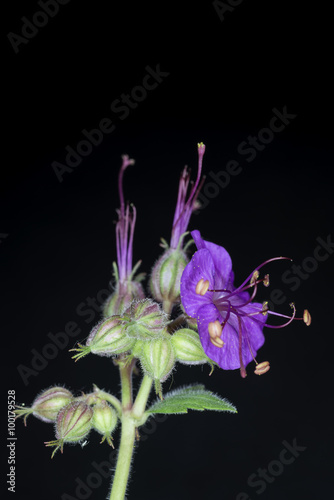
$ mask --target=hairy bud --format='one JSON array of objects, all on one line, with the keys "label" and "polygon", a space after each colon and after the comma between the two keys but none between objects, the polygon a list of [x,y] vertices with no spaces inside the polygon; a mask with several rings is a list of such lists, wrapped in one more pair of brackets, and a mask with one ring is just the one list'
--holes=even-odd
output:
[{"label": "hairy bud", "polygon": [[137,281],[129,281],[125,283],[116,282],[116,287],[115,291],[111,294],[105,303],[103,309],[103,316],[107,318],[114,315],[121,314],[125,309],[129,307],[132,301],[144,299],[145,295],[141,283]]},{"label": "hairy bud", "polygon": [[130,351],[136,340],[129,337],[125,334],[127,323],[121,316],[113,316],[98,323],[92,330],[86,342],[86,346],[81,345],[77,348],[71,350],[79,352],[72,357],[77,360],[91,352],[101,356],[115,356]]},{"label": "hairy bud", "polygon": [[52,458],[56,451],[60,448],[62,453],[64,443],[72,442],[79,442],[88,435],[92,426],[93,412],[92,408],[83,401],[76,401],[78,402],[73,402],[64,407],[58,414],[56,422],[56,440],[44,443],[48,446],[56,446],[56,447],[52,454]]},{"label": "hairy bud", "polygon": [[176,249],[168,248],[158,260],[153,267],[150,280],[150,289],[153,296],[157,301],[173,304],[180,302],[180,280],[184,269],[188,262],[188,260],[184,252],[180,249]]},{"label": "hairy bud", "polygon": [[167,322],[167,315],[161,309],[160,305],[150,299],[145,299],[141,301],[134,301],[129,308],[124,311],[123,315],[128,321],[126,329],[126,335],[130,338],[142,341],[148,341],[162,336]]},{"label": "hairy bud", "polygon": [[212,364],[212,361],[206,356],[201,343],[198,333],[190,329],[185,328],[177,331],[172,335],[171,340],[175,352],[176,360],[183,364],[193,365],[200,364],[208,363]]},{"label": "hairy bud", "polygon": [[144,372],[154,380],[156,392],[162,397],[161,388],[161,382],[165,381],[171,373],[175,364],[175,358],[174,349],[171,340],[170,335],[166,334],[163,338],[159,338],[148,342],[143,342],[142,349],[140,355],[140,361]]},{"label": "hairy bud", "polygon": [[64,388],[55,386],[44,391],[35,398],[31,407],[19,406],[17,410],[15,411],[18,416],[24,416],[24,425],[26,425],[26,420],[29,415],[32,414],[39,419],[45,422],[50,423],[55,422],[57,417],[58,412],[72,400],[73,396],[71,392]]},{"label": "hairy bud", "polygon": [[107,440],[108,444],[113,447],[111,434],[117,425],[118,418],[116,411],[105,401],[103,401],[93,406],[93,418],[92,422],[94,430],[95,430],[103,436],[101,442],[101,443]]}]

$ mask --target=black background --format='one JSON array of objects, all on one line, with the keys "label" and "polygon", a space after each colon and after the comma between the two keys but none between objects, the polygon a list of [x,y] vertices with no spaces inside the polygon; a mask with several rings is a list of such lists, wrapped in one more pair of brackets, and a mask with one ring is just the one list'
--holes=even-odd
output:
[{"label": "black background", "polygon": [[[7,37],[8,32],[21,33],[24,15],[30,20],[40,8],[36,1],[12,2],[3,26],[4,66],[3,114],[4,136],[1,181],[0,246],[3,359],[3,411],[5,416],[7,390],[15,389],[17,402],[30,404],[38,392],[54,384],[64,384],[77,393],[96,384],[116,394],[119,389],[118,374],[109,359],[89,356],[75,365],[66,348],[25,386],[16,366],[30,366],[33,348],[40,352],[49,341],[46,334],[61,332],[69,321],[76,321],[82,331],[75,340],[83,340],[100,317],[97,311],[91,323],[77,313],[77,306],[108,286],[115,253],[114,224],[118,199],[116,182],[122,154],[127,153],[137,161],[125,175],[126,197],[138,207],[134,260],[143,259],[142,270],[148,271],[159,255],[159,237],[169,238],[180,171],[186,163],[196,172],[197,142],[205,142],[204,173],[224,171],[227,161],[238,160],[243,170],[198,214],[192,217],[189,229],[200,229],[204,238],[225,246],[232,256],[237,284],[264,259],[279,255],[290,255],[298,265],[312,255],[319,242],[332,234],[333,201],[330,165],[333,111],[331,94],[329,16],[324,5],[244,0],[221,21],[211,2],[127,3],[122,6],[71,0],[53,19],[15,53]],[[286,314],[292,299],[300,312],[307,306],[314,320],[309,328],[299,321],[282,330],[265,330],[267,340],[257,359],[271,361],[271,371],[263,377],[254,376],[251,366],[244,381],[237,371],[216,370],[209,379],[209,367],[179,367],[165,389],[199,381],[235,404],[239,414],[199,413],[170,417],[146,433],[136,452],[128,498],[149,500],[213,498],[235,500],[242,491],[252,499],[310,499],[330,497],[332,418],[330,407],[331,381],[330,355],[333,259],[331,255],[295,287],[282,281],[282,275],[292,264],[284,262],[271,265],[271,287],[260,294],[264,301],[273,288],[281,289],[286,299],[279,309]],[[93,470],[92,461],[105,461],[111,451],[94,434],[85,448],[68,446],[51,461],[43,442],[53,439],[53,427],[29,417],[27,429],[18,421],[16,451],[16,498],[60,499],[65,492],[75,497],[76,477],[85,482]],[[83,138],[81,130],[96,128],[102,118],[111,118],[117,128],[59,183],[51,164],[54,160],[64,163],[66,145],[73,147]],[[283,110],[298,116],[249,163],[238,151],[239,144],[269,125],[274,109]],[[142,83],[148,65],[170,74],[123,120],[109,108],[113,101]],[[262,492],[246,483],[250,475],[277,459],[286,442],[294,442],[307,448]],[[109,486],[107,479],[86,498],[106,498]]]}]

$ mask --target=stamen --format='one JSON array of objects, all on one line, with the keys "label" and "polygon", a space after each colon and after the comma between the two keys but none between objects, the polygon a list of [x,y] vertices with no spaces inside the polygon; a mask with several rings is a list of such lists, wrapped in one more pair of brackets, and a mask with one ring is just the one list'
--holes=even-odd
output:
[{"label": "stamen", "polygon": [[270,365],[268,361],[264,361],[266,362],[262,362],[258,364],[257,364],[256,368],[254,371],[255,374],[260,375],[261,375],[269,371],[270,367]]},{"label": "stamen", "polygon": [[263,302],[262,307],[262,314],[265,315],[266,315],[269,309],[268,305],[268,301],[264,301],[266,302]]},{"label": "stamen", "polygon": [[208,327],[208,329],[210,337],[214,338],[216,337],[220,337],[220,336],[222,332],[222,327],[219,321],[217,320],[213,322],[209,322]]},{"label": "stamen", "polygon": [[211,343],[215,346],[219,348],[222,348],[224,346],[224,342],[218,337],[214,339],[210,338]]},{"label": "stamen", "polygon": [[[227,296],[226,299],[230,299],[229,298],[238,294],[242,291],[244,291],[248,288],[252,286],[252,280],[255,274],[255,273],[265,265],[271,262],[278,260],[292,260],[292,259],[285,257],[280,256],[282,257],[276,257],[268,260],[264,262],[260,265],[245,279],[243,283]],[[249,280],[251,280],[251,281],[250,285],[246,286]]]},{"label": "stamen", "polygon": [[218,320],[215,321],[208,324],[208,330],[210,337],[210,341],[211,341],[213,345],[220,348],[224,346],[224,343],[220,337],[220,336],[222,332],[222,326]]},{"label": "stamen", "polygon": [[270,283],[269,278],[269,274],[266,274],[263,281],[263,285],[266,287],[268,287]]},{"label": "stamen", "polygon": [[209,285],[209,281],[202,278],[203,279],[200,279],[196,286],[195,292],[199,295],[204,296],[207,291],[208,291]]},{"label": "stamen", "polygon": [[257,280],[259,277],[259,271],[257,270],[255,270],[252,275],[250,282],[250,286],[254,286],[255,285]]},{"label": "stamen", "polygon": [[285,318],[289,318],[289,320],[285,323],[281,325],[272,325],[266,324],[265,326],[269,328],[276,329],[282,328],[288,325],[295,319],[299,319],[300,318],[295,318],[296,314],[296,310],[295,305],[292,301],[289,305],[293,309],[293,313],[291,317],[278,313],[272,311],[268,311],[269,314]]},{"label": "stamen", "polygon": [[311,316],[308,310],[306,309],[305,308],[303,315],[303,320],[307,327],[308,326],[311,324]]}]

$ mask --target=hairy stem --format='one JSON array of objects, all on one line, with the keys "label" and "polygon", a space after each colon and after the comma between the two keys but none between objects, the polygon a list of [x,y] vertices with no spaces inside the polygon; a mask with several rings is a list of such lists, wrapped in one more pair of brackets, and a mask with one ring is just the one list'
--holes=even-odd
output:
[{"label": "hairy stem", "polygon": [[142,382],[132,409],[132,413],[133,417],[137,418],[141,418],[144,414],[149,395],[152,387],[152,380],[148,375],[144,375]]},{"label": "hairy stem", "polygon": [[130,470],[131,463],[134,446],[136,423],[126,415],[122,420],[122,427],[121,440],[117,462],[117,464],[111,492],[110,496],[110,500],[123,500],[125,496]]},{"label": "hairy stem", "polygon": [[127,365],[120,365],[120,371],[122,391],[122,421],[121,440],[115,473],[110,496],[110,500],[124,500],[129,476],[134,446],[137,425],[141,425],[140,421],[143,417],[152,386],[152,379],[145,374],[135,400],[134,404],[132,404],[132,373],[134,362]]},{"label": "hairy stem", "polygon": [[121,362],[119,366],[120,372],[121,384],[122,404],[123,412],[131,409],[133,400],[132,399],[132,374],[134,366],[136,360],[134,359],[129,363]]}]

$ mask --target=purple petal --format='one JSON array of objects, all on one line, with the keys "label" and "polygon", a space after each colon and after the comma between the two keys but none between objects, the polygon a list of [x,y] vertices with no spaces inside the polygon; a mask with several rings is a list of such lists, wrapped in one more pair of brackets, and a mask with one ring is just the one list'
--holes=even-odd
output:
[{"label": "purple petal", "polygon": [[222,319],[216,307],[212,304],[202,307],[198,312],[198,329],[201,342],[204,350],[207,356],[218,364],[222,368],[228,370],[240,368],[240,363],[238,349],[239,342],[238,341],[238,331],[228,323],[224,327],[221,337],[225,344],[221,349],[212,344],[208,331],[208,327],[209,323],[218,319],[221,321]]},{"label": "purple petal", "polygon": [[232,281],[233,283],[233,277],[231,280],[232,266],[232,262],[230,256],[226,250],[222,247],[213,243],[203,240],[199,231],[195,230],[191,232],[192,236],[198,249],[207,249],[210,253],[213,260],[217,275],[216,276],[216,288],[227,288],[227,285]]},{"label": "purple petal", "polygon": [[[222,318],[214,304],[207,304],[198,310],[198,326],[200,338],[205,352],[208,357],[220,365],[220,367],[227,370],[240,368],[239,345],[239,323],[236,315],[232,313],[227,323],[223,329],[221,337],[225,344],[222,348],[218,348],[211,343],[208,331],[208,326],[209,322],[217,320],[222,321]],[[262,330],[266,317],[261,314],[254,317],[242,317],[242,360],[245,366],[253,360],[252,352],[255,357],[259,348],[263,345],[265,339]],[[256,312],[263,306],[257,303],[244,307],[245,313]]]},{"label": "purple petal", "polygon": [[215,288],[215,267],[210,252],[205,249],[195,252],[191,260],[184,269],[181,279],[181,284],[180,288],[181,292],[181,301],[187,314],[192,317],[196,318],[198,309],[204,305],[212,301],[212,292],[208,292],[203,296],[196,293],[196,286],[200,279],[209,280],[209,288]]}]

